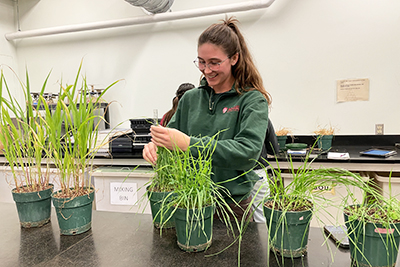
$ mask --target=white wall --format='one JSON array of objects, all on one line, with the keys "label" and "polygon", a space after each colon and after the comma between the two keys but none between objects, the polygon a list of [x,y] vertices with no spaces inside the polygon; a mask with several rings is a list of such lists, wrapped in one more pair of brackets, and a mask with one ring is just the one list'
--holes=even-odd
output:
[{"label": "white wall", "polygon": [[[339,129],[339,134],[374,134],[374,124],[384,123],[386,134],[399,134],[400,96],[400,0],[331,0],[327,1],[313,0],[278,0],[267,9],[233,14],[241,21],[241,27],[263,77],[265,85],[273,97],[270,116],[276,128],[282,126],[292,128],[295,134],[310,134],[320,125],[332,125]],[[48,72],[52,70],[49,90],[57,91],[57,83],[62,75],[64,82],[72,81],[81,59],[85,60],[83,70],[89,83],[102,87],[123,78],[106,96],[107,101],[117,101],[111,107],[111,120],[113,126],[125,120],[124,126],[129,127],[128,119],[153,115],[153,109],[158,109],[160,116],[170,108],[173,94],[181,82],[198,83],[200,74],[191,61],[197,56],[196,45],[199,34],[211,24],[226,16],[222,14],[210,17],[119,28],[24,39],[11,42],[17,49],[18,65],[22,74],[27,65],[33,85],[40,86]],[[19,0],[21,29],[25,30],[91,22],[126,18],[145,15],[141,9],[130,5],[122,0]],[[370,78],[370,101],[336,103],[336,79]],[[210,0],[198,1],[174,0],[173,11],[183,10],[242,1],[236,0],[214,1]],[[9,21],[4,22],[1,15],[0,32],[4,32],[3,27],[8,25]],[[8,44],[2,39],[0,49]],[[10,1],[0,0],[1,5]]]},{"label": "white wall", "polygon": [[[7,81],[10,87],[15,87],[16,81],[15,76],[12,75],[12,71],[18,72],[17,62],[16,49],[13,44],[9,42],[4,38],[0,38],[0,68],[4,73],[7,77],[11,77]],[[4,36],[5,33],[15,30],[14,11],[14,1],[10,0],[0,0],[0,35]],[[17,98],[21,92],[16,92]]]}]

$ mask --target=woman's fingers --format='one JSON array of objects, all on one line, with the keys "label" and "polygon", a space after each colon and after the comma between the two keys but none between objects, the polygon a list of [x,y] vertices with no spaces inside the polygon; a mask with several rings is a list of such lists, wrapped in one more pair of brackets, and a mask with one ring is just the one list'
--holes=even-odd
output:
[{"label": "woman's fingers", "polygon": [[153,142],[149,142],[149,143],[145,145],[142,154],[143,158],[150,163],[154,165],[156,164],[157,156],[157,147]]},{"label": "woman's fingers", "polygon": [[190,137],[180,131],[176,129],[171,128],[167,128],[160,126],[151,126],[151,130],[152,142],[158,146],[162,146],[172,150],[176,148],[177,147],[182,150],[186,151],[190,143]]}]

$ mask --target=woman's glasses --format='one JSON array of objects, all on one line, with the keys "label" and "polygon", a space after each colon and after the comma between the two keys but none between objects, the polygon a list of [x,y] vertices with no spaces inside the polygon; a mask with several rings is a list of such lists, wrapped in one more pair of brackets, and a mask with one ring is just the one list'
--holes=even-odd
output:
[{"label": "woman's glasses", "polygon": [[196,67],[200,70],[202,71],[206,69],[207,66],[211,71],[217,71],[220,67],[220,65],[228,59],[231,57],[227,57],[227,58],[221,61],[217,62],[211,62],[207,64],[206,63],[204,60],[198,59],[198,58],[193,61]]}]

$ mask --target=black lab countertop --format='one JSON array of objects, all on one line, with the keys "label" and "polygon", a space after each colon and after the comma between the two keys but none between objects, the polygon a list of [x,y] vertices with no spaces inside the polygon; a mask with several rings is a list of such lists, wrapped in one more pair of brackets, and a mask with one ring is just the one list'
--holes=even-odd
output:
[{"label": "black lab countertop", "polygon": [[[204,266],[211,267],[238,266],[238,247],[237,243],[225,250],[233,240],[232,236],[228,235],[226,229],[220,221],[214,223],[214,233],[212,246],[205,252],[191,253],[184,252],[177,247],[175,229],[165,230],[160,236],[160,232],[153,227],[150,215],[126,213],[93,211],[92,229],[85,233],[75,236],[60,236],[56,216],[53,208],[50,223],[40,228],[34,229],[24,229],[20,228],[15,204],[10,203],[0,203],[0,223],[1,227],[0,236],[0,266],[86,266],[178,266]],[[348,250],[335,247],[334,243],[330,239],[324,246],[324,235],[320,228],[311,228],[308,246],[308,255],[294,260],[286,259],[284,265],[279,265],[280,258],[276,259],[273,253],[268,254],[267,241],[267,232],[265,224],[250,223],[244,236],[241,248],[241,266],[272,266],[308,266],[312,267],[323,266],[350,266],[350,254]],[[332,251],[330,253],[327,244]]]}]

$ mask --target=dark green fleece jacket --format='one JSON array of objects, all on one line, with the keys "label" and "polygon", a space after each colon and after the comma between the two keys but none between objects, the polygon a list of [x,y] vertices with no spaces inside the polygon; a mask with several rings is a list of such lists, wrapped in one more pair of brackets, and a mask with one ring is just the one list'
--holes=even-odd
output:
[{"label": "dark green fleece jacket", "polygon": [[[260,155],[264,140],[268,122],[268,104],[265,98],[260,92],[256,90],[245,92],[239,95],[233,87],[230,91],[220,94],[215,94],[214,90],[208,85],[204,78],[198,88],[187,91],[179,102],[177,110],[167,127],[178,129],[191,137],[190,145],[197,143],[201,137],[203,143],[208,143],[210,137],[221,131],[219,135],[216,148],[213,157],[213,174],[212,179],[218,183],[237,177],[235,180],[220,184],[228,189],[232,196],[237,201],[247,198],[255,182],[260,178],[252,171],[240,176],[251,169],[255,164]],[[197,151],[194,147],[191,152],[196,155]]]}]

